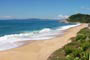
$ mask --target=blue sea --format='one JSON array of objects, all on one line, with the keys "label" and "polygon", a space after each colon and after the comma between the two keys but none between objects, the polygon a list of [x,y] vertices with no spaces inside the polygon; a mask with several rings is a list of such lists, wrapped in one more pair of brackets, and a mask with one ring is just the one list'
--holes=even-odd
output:
[{"label": "blue sea", "polygon": [[17,47],[23,45],[23,43],[17,43],[20,42],[24,41],[37,40],[46,40],[56,37],[56,36],[64,33],[63,31],[70,28],[81,24],[75,24],[67,23],[69,24],[65,23],[61,23],[61,22],[57,20],[53,20],[41,19],[29,19],[23,20],[25,19],[21,20],[22,19],[18,20],[0,20],[0,49],[1,51],[6,50]]}]

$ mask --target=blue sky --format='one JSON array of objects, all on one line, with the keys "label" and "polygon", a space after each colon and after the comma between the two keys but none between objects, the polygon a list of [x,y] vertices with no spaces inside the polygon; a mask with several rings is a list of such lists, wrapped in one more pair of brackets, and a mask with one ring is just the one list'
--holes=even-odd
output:
[{"label": "blue sky", "polygon": [[15,18],[19,19],[18,18],[22,19],[25,18],[23,19],[30,18],[41,18],[46,19],[61,18],[65,18],[73,14],[77,13],[81,13],[90,14],[90,0],[0,0],[0,19],[4,19]]}]

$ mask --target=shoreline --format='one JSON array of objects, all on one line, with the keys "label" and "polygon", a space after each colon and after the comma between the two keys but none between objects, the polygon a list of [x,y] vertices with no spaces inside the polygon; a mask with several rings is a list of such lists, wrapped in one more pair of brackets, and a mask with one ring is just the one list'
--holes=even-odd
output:
[{"label": "shoreline", "polygon": [[[80,23],[78,23],[74,25],[67,25],[67,26],[58,27],[58,28],[56,28],[56,32],[54,31],[51,34],[50,36],[48,36],[48,33],[50,34],[49,32],[47,32],[47,37],[45,38],[45,35],[44,38],[42,39],[42,37],[41,38],[39,37],[39,39],[36,39],[36,40],[30,40],[29,38],[28,40],[23,40],[23,39],[19,40],[16,39],[16,42],[12,42],[12,43],[8,40],[8,37],[6,36],[7,39],[6,41],[8,41],[8,42],[6,42],[7,43],[7,45],[5,44],[2,45],[2,47],[0,48],[0,51],[7,51],[15,48],[23,47],[24,46],[29,44],[32,43],[33,41],[38,41],[38,40],[51,40],[55,38],[56,38],[61,36],[64,35],[64,34],[69,29],[80,25]],[[10,37],[10,35],[8,35],[10,39],[11,38],[12,41],[13,41],[13,39],[14,37]],[[15,34],[12,34],[12,36]],[[6,47],[4,45],[6,45]],[[35,37],[34,38],[35,39]],[[1,39],[3,41],[3,40]],[[42,31],[42,30],[41,30]],[[52,34],[53,33],[53,34]],[[56,34],[55,34],[56,33]],[[18,35],[18,34],[17,34]],[[42,35],[42,34],[41,34]],[[54,34],[55,34],[55,35]],[[5,37],[4,37],[5,38]],[[19,39],[19,38],[18,39]],[[5,48],[4,47],[5,47]]]},{"label": "shoreline", "polygon": [[3,60],[47,60],[48,57],[56,50],[63,47],[65,45],[71,41],[69,40],[70,38],[75,36],[78,31],[83,28],[86,27],[86,24],[81,24],[81,25],[67,29],[64,34],[52,39],[48,40],[41,40],[35,41],[29,44],[18,48],[14,48],[6,51],[0,51],[0,59]]}]

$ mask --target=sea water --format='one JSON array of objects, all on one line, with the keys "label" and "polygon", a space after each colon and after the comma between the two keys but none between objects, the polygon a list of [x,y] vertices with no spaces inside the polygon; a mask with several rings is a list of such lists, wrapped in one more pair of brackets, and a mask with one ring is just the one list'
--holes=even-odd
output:
[{"label": "sea water", "polygon": [[46,40],[56,37],[58,35],[63,34],[63,31],[72,27],[74,27],[79,25],[81,24],[77,24],[65,23],[61,23],[60,21],[56,20],[49,20],[45,19],[47,20],[39,19],[29,19],[27,20],[0,20],[0,51],[8,50],[9,49],[18,47],[24,44],[22,43],[18,43],[17,45],[17,42],[23,42],[21,41],[25,42],[23,41],[38,40]]}]

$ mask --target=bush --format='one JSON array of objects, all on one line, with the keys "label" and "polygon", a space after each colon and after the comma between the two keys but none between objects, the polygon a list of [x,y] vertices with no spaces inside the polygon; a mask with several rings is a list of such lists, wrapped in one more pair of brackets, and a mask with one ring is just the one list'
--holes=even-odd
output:
[{"label": "bush", "polygon": [[85,52],[84,51],[81,57],[81,60],[89,60],[89,53]]},{"label": "bush", "polygon": [[84,51],[88,49],[89,47],[90,49],[90,42],[87,41],[87,42],[82,43],[81,46]]},{"label": "bush", "polygon": [[80,55],[83,51],[83,49],[81,48],[77,48],[73,50],[75,51],[72,52],[72,54],[74,57],[79,57],[80,59]]},{"label": "bush", "polygon": [[66,60],[73,60],[75,58],[73,56],[69,55],[67,55],[66,58]]},{"label": "bush", "polygon": [[67,55],[73,52],[73,48],[69,47],[65,47],[65,51],[64,49],[66,55]]},{"label": "bush", "polygon": [[[87,28],[85,28],[79,31],[79,32],[77,33],[77,38],[81,39],[81,40],[84,40],[87,41],[87,40],[90,40],[90,29]],[[78,40],[78,39],[77,40]]]},{"label": "bush", "polygon": [[76,36],[76,41],[81,41],[81,42],[85,40],[86,40],[86,35],[82,34],[80,34]]},{"label": "bush", "polygon": [[75,58],[73,59],[75,60],[82,60],[78,57],[77,57]]}]

